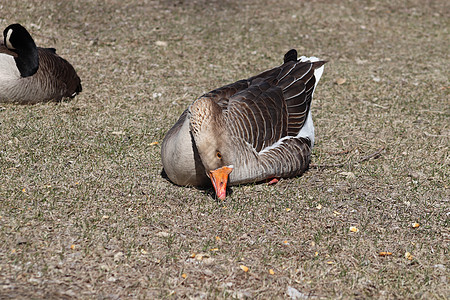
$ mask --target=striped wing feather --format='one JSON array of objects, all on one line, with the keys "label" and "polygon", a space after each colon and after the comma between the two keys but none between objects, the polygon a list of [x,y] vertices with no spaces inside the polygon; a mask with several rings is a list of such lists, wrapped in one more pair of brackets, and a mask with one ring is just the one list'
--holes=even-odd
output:
[{"label": "striped wing feather", "polygon": [[269,84],[263,81],[259,83],[251,85],[249,88],[233,96],[230,100],[227,113],[228,121],[234,126],[230,126],[234,136],[237,136],[245,140],[248,144],[252,145],[257,153],[266,147],[271,145],[285,135],[287,131],[287,114],[285,102],[279,100],[282,99],[282,90]]},{"label": "striped wing feather", "polygon": [[258,152],[272,145],[284,137],[289,136],[296,136],[304,125],[309,110],[315,83],[314,70],[322,66],[324,62],[311,62],[289,61],[279,67],[264,72],[246,80],[242,80],[207,93],[202,97],[209,97],[221,106],[229,121],[232,125],[229,129],[235,136],[241,138]]},{"label": "striped wing feather", "polygon": [[56,99],[58,102],[63,97],[73,97],[81,91],[81,81],[73,67],[68,61],[56,54],[54,48],[38,48],[39,53],[40,67],[39,73],[44,74],[50,74],[42,77],[42,80],[47,80],[52,87],[53,88],[48,90],[55,93],[52,98]]}]

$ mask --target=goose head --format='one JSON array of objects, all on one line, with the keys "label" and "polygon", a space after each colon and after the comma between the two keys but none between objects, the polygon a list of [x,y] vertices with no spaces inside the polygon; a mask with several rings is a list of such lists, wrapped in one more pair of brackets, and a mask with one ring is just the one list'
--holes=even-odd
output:
[{"label": "goose head", "polygon": [[17,24],[12,24],[5,28],[3,33],[4,39],[4,43],[8,49],[16,53],[18,57],[15,57],[16,65],[22,77],[26,77],[34,75],[37,71],[39,66],[39,62],[38,51],[35,43],[33,39],[27,30],[21,25],[16,23]]},{"label": "goose head", "polygon": [[212,184],[219,199],[224,200],[226,196],[226,188],[229,174],[233,171],[233,163],[234,159],[233,154],[232,147],[229,142],[230,140],[222,110],[218,104],[206,97],[198,98],[189,108],[190,116],[190,129],[194,142],[207,176],[211,179]]}]

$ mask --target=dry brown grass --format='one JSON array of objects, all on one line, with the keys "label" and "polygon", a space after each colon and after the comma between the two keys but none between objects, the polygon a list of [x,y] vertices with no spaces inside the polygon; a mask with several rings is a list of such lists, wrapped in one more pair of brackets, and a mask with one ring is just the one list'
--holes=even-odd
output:
[{"label": "dry brown grass", "polygon": [[[31,31],[38,45],[53,47],[74,65],[83,81],[83,93],[70,102],[29,106],[0,105],[0,298],[7,298],[196,298],[286,298],[289,286],[308,296],[320,298],[450,298],[448,286],[449,250],[449,38],[450,5],[448,1],[266,1],[47,1],[2,1],[0,27],[19,21]],[[285,51],[296,47],[301,54],[317,56],[328,61],[312,107],[318,137],[312,161],[317,167],[297,178],[283,180],[275,186],[253,185],[234,187],[225,202],[216,201],[209,191],[174,186],[162,177],[158,143],[188,104],[204,92],[280,64]],[[383,147],[377,159],[360,160]],[[319,166],[344,163],[342,167],[323,168]],[[345,84],[335,84],[336,78],[346,78]],[[378,256],[380,251],[393,252],[390,256]],[[157,41],[167,42],[167,46],[157,46]],[[350,225],[360,229],[351,233]],[[240,265],[250,267],[246,273]],[[404,258],[407,251],[413,259]]]}]

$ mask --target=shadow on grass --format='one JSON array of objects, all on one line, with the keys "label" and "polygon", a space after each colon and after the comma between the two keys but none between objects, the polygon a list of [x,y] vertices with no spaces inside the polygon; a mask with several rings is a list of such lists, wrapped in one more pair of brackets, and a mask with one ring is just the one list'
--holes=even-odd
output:
[{"label": "shadow on grass", "polygon": [[[194,186],[194,188],[204,192],[209,196],[215,200],[218,201],[220,200],[216,197],[216,193],[215,192],[211,184],[211,186]],[[178,186],[183,187],[172,182],[165,172],[164,168],[163,168],[160,173],[161,177],[165,179],[171,183]],[[226,192],[227,196],[231,196],[233,193],[232,189],[229,187],[227,187]]]}]

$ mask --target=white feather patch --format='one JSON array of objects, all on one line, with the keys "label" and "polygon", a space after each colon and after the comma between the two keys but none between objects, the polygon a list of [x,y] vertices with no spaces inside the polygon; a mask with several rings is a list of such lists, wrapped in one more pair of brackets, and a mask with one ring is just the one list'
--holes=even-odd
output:
[{"label": "white feather patch", "polygon": [[309,110],[308,115],[306,121],[303,126],[299,133],[298,133],[297,137],[302,137],[310,139],[311,143],[311,149],[312,147],[313,149],[315,136],[314,131],[314,127],[312,117],[311,110]]},{"label": "white feather patch", "polygon": [[16,63],[13,56],[6,54],[4,54],[0,53],[0,85],[4,85],[2,83],[6,81],[12,80],[16,80],[20,79],[20,73],[16,65]]},{"label": "white feather patch", "polygon": [[[295,137],[298,138],[302,137],[307,138],[311,141],[311,149],[314,145],[315,135],[314,130],[314,126],[312,118],[311,107],[306,120],[302,128],[299,132]],[[272,145],[265,148],[260,151],[259,154],[269,151],[281,145],[284,141],[288,139],[293,138],[292,136],[287,136],[282,138]],[[322,66],[319,68],[314,70],[314,75],[316,80],[312,97],[316,87],[323,73],[324,67]],[[299,59],[300,61],[305,62],[307,61],[314,62],[320,61],[320,59],[316,57],[311,57],[301,56]]]},{"label": "white feather patch", "polygon": [[[324,70],[324,66],[322,66],[319,68],[314,70],[314,75],[316,80],[314,88],[314,92],[318,82],[319,82]],[[320,59],[316,57],[313,56],[311,57],[302,56],[298,59],[303,62],[308,61],[315,62],[320,61]]]},{"label": "white feather patch", "polygon": [[304,62],[308,61],[315,62],[320,61],[320,59],[316,57],[312,56],[313,57],[300,56],[299,59],[300,61]]}]

